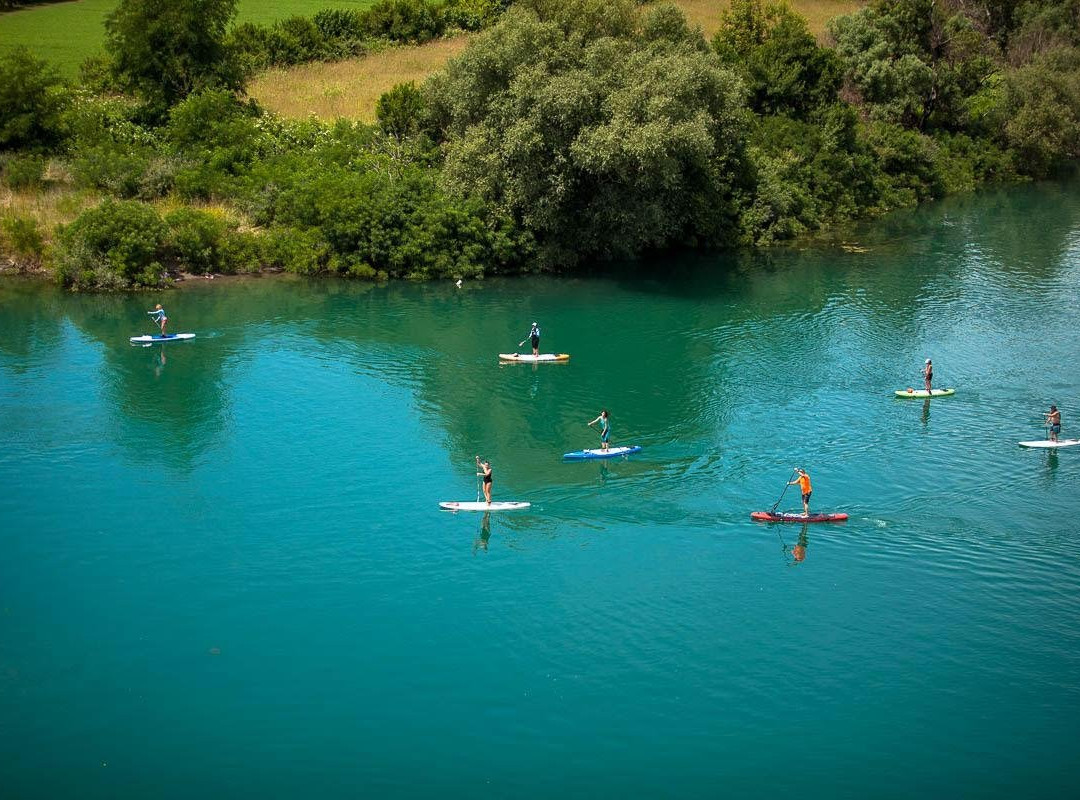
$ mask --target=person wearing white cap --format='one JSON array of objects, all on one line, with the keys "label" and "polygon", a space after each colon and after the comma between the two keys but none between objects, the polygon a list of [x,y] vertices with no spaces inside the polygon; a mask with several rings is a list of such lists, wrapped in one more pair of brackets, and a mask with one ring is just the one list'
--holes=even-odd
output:
[{"label": "person wearing white cap", "polygon": [[923,373],[925,388],[928,394],[931,393],[932,380],[933,374],[933,367],[931,359],[927,358],[924,365]]},{"label": "person wearing white cap", "polygon": [[[533,321],[530,331],[527,337],[531,342],[533,356],[539,356],[540,332],[540,328],[537,322]],[[524,345],[524,339],[519,343],[519,347]]]}]

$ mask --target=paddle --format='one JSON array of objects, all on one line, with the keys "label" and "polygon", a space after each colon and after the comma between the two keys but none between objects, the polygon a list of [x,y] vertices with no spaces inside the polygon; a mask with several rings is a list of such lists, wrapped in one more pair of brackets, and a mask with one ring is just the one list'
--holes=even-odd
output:
[{"label": "paddle", "polygon": [[776,502],[770,510],[770,513],[775,513],[777,508],[782,500],[783,497],[786,492],[787,488],[791,485],[791,481],[794,477],[797,472],[797,466],[793,471],[789,480],[785,485],[783,490],[780,496]]}]

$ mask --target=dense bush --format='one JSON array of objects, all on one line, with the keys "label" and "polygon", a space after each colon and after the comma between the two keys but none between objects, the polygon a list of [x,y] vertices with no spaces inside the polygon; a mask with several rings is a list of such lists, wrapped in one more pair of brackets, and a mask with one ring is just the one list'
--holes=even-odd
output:
[{"label": "dense bush", "polygon": [[36,220],[31,217],[20,215],[6,215],[0,218],[0,242],[27,266],[36,266],[41,262],[44,252],[44,239]]},{"label": "dense bush", "polygon": [[412,81],[397,86],[380,96],[376,106],[376,118],[380,127],[385,133],[399,139],[403,139],[418,132],[423,124],[424,114],[424,103],[422,94]]},{"label": "dense bush", "polygon": [[46,165],[46,159],[42,156],[32,153],[13,155],[4,158],[0,157],[0,180],[12,189],[22,189],[37,188],[41,186]]},{"label": "dense bush", "polygon": [[167,227],[154,208],[141,202],[106,200],[102,205],[84,212],[74,222],[60,229],[54,263],[58,279],[62,285],[73,288],[126,288],[134,286],[156,286],[160,284],[164,273],[162,262],[165,256]]},{"label": "dense bush", "polygon": [[43,149],[55,144],[61,137],[60,119],[65,103],[65,96],[59,91],[60,79],[53,69],[22,45],[0,57],[0,150],[24,148]]},{"label": "dense bush", "polygon": [[166,215],[164,221],[168,228],[167,249],[179,269],[197,274],[224,272],[224,242],[229,229],[228,223],[221,217],[209,212],[185,206]]},{"label": "dense bush", "polygon": [[446,30],[446,20],[441,7],[423,0],[380,0],[362,13],[364,27],[368,36],[400,43],[423,43],[439,36]]},{"label": "dense bush", "polygon": [[264,153],[265,141],[256,123],[256,111],[252,106],[239,102],[232,93],[222,90],[209,90],[191,95],[172,109],[164,133],[165,144],[171,154],[183,163],[176,173],[175,184],[181,196],[191,199],[207,199],[226,196],[232,193],[236,178],[245,172]]},{"label": "dense bush", "polygon": [[362,277],[380,276],[418,278],[475,276],[504,270],[528,256],[528,240],[519,236],[507,216],[492,213],[476,199],[453,199],[438,189],[433,172],[415,167],[399,167],[377,158],[363,171],[324,165],[313,174],[297,173],[290,184],[282,187],[271,211],[275,225],[305,232],[305,251],[290,253],[290,257],[301,261],[284,268],[305,271],[325,271]]}]

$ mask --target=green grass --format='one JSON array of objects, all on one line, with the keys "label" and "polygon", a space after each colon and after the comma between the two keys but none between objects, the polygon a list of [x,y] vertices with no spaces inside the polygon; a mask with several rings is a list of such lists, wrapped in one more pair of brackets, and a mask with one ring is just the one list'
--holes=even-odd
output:
[{"label": "green grass", "polygon": [[[119,0],[79,0],[75,2],[44,5],[0,14],[0,53],[8,51],[23,43],[33,52],[54,64],[64,77],[75,77],[82,62],[101,48],[104,41],[103,21]],[[374,4],[375,0],[239,0],[237,21],[263,23],[294,15],[310,16],[323,8],[363,8]]]}]

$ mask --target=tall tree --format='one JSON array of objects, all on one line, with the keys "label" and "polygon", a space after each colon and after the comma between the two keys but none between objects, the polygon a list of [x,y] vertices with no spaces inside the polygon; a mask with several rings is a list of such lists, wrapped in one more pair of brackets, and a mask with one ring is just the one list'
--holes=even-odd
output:
[{"label": "tall tree", "polygon": [[535,0],[512,8],[499,23],[424,87],[429,115],[448,143],[445,175],[451,186],[463,195],[476,194],[510,214],[536,237],[544,266],[567,267],[591,258],[619,258],[678,243],[723,241],[731,229],[743,162],[746,116],[742,84],[673,6],[660,6],[637,18],[628,0],[601,3],[597,0]]},{"label": "tall tree", "polygon": [[159,114],[195,90],[213,87],[240,89],[242,82],[233,55],[225,43],[227,27],[236,13],[237,0],[122,0],[105,22],[108,49],[113,62],[113,70],[120,85],[144,99],[154,113]]}]

